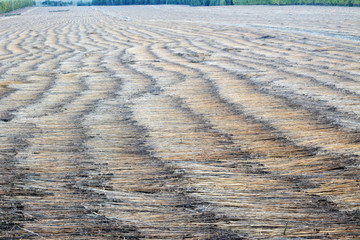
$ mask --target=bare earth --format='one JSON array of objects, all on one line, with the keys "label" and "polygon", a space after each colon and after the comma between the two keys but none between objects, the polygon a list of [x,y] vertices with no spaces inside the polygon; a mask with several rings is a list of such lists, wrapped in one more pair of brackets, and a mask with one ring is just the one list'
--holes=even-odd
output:
[{"label": "bare earth", "polygon": [[112,7],[31,8],[24,10],[20,16],[0,17],[0,239],[291,239],[360,239],[360,234],[360,156],[360,8],[298,6],[294,7],[248,6],[240,7],[129,6]]}]

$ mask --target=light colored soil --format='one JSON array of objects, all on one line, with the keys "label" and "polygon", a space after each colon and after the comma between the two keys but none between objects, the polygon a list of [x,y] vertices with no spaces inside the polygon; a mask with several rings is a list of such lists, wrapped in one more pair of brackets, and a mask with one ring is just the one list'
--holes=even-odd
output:
[{"label": "light colored soil", "polygon": [[357,8],[296,6],[292,7],[257,6],[233,7],[138,6],[121,7],[92,7],[36,8],[25,10],[20,16],[0,17],[0,239],[298,239],[358,239],[360,235],[359,157],[360,153],[360,13]]}]

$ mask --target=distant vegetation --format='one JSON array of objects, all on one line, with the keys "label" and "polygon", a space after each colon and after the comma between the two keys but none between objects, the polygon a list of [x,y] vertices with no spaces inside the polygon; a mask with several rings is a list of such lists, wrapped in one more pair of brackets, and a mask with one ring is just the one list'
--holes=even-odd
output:
[{"label": "distant vegetation", "polygon": [[51,0],[53,1],[47,0],[45,1],[44,2],[43,0],[42,5],[51,6],[64,6],[73,5],[72,1],[67,2],[63,1],[57,1]]},{"label": "distant vegetation", "polygon": [[0,13],[10,12],[10,11],[18,9],[29,6],[33,6],[34,4],[33,0],[0,0]]},{"label": "distant vegetation", "polygon": [[350,6],[360,6],[360,0],[92,0],[92,5],[132,5],[165,4],[177,4],[181,5],[202,6],[208,6],[231,5],[327,5]]},{"label": "distant vegetation", "polygon": [[327,5],[332,6],[330,5],[345,6],[360,6],[360,0],[233,0],[235,6],[236,5]]},{"label": "distant vegetation", "polygon": [[[80,1],[76,4],[79,6],[98,5],[146,5],[169,4],[187,5],[194,6],[209,6],[232,5],[315,5],[350,6],[360,6],[360,0],[92,0],[92,2],[86,2]],[[35,5],[35,1],[34,3],[33,0],[0,0],[0,13],[5,13],[14,10],[26,7]],[[51,6],[63,6],[72,5],[72,2],[57,1],[51,0],[47,0],[41,3],[44,5]]]},{"label": "distant vegetation", "polygon": [[87,1],[88,2],[79,1],[78,3],[77,1],[77,6],[90,6],[93,4],[91,2]]}]

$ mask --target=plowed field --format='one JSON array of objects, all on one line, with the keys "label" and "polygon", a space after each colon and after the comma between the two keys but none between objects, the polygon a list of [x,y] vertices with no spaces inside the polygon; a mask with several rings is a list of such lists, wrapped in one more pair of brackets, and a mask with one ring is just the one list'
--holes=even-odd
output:
[{"label": "plowed field", "polygon": [[115,7],[32,8],[23,10],[21,15],[0,18],[0,239],[310,239],[360,239],[360,182],[359,178],[360,132],[360,14],[359,8],[298,6],[294,7],[246,6],[240,7],[129,6]]}]

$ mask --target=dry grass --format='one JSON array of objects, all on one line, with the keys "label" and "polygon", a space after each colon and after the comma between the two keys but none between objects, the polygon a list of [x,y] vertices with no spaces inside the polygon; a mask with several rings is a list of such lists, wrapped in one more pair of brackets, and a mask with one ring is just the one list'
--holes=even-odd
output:
[{"label": "dry grass", "polygon": [[291,7],[226,7],[196,8],[173,6],[129,6],[125,7],[99,7],[57,8],[53,13],[44,8],[30,9],[17,16],[0,19],[0,239],[275,239],[288,238],[311,239],[356,239],[360,237],[359,220],[360,91],[359,76],[359,13],[355,8]]}]

